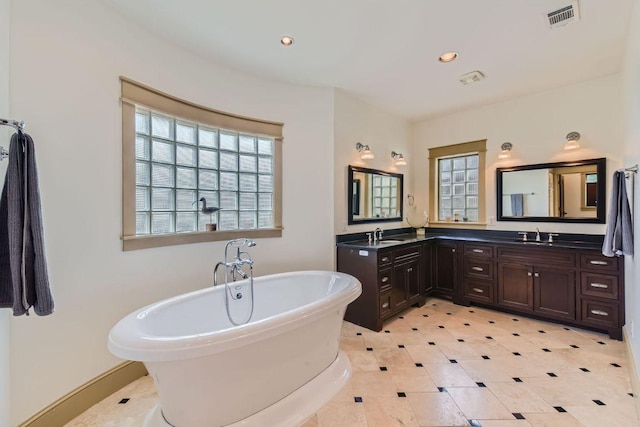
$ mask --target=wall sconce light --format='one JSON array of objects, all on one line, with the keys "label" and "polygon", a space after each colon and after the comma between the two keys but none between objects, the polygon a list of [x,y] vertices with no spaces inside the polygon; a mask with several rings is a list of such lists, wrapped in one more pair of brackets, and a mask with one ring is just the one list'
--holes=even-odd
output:
[{"label": "wall sconce light", "polygon": [[510,142],[506,142],[501,145],[501,150],[499,154],[498,155],[498,159],[506,159],[511,158],[511,151],[513,146]]},{"label": "wall sconce light", "polygon": [[364,145],[359,142],[356,145],[356,148],[359,153],[360,151],[360,157],[362,160],[373,159],[374,155],[370,149],[368,145]]},{"label": "wall sconce light", "polygon": [[407,164],[407,162],[403,155],[394,151],[391,152],[391,157],[394,159],[396,167],[397,166],[406,166]]},{"label": "wall sconce light", "polygon": [[580,138],[580,133],[576,132],[570,132],[566,137],[567,141],[564,147],[564,150],[572,150],[580,148],[580,143],[579,145],[578,141]]}]

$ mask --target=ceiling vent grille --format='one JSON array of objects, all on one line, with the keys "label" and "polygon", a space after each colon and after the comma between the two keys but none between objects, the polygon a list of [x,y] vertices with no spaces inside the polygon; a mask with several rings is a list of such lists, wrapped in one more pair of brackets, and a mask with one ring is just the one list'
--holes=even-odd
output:
[{"label": "ceiling vent grille", "polygon": [[479,71],[476,70],[469,73],[464,74],[459,77],[459,81],[463,84],[466,85],[480,81],[485,77],[483,73]]},{"label": "ceiling vent grille", "polygon": [[551,12],[547,13],[548,25],[552,29],[564,26],[571,23],[577,22],[579,18],[578,2],[576,1],[567,6]]}]

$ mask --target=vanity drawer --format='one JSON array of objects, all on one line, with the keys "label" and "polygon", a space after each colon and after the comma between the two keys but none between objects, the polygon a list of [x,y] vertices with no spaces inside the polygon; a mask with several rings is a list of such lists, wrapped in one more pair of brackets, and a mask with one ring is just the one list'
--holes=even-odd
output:
[{"label": "vanity drawer", "polygon": [[482,257],[486,257],[493,258],[493,247],[491,246],[479,244],[464,244],[464,255],[467,256]]},{"label": "vanity drawer", "polygon": [[384,318],[388,316],[391,312],[391,292],[388,292],[388,293],[380,295],[379,300],[379,302],[380,318]]},{"label": "vanity drawer", "polygon": [[393,270],[390,268],[386,269],[381,269],[378,275],[379,291],[380,293],[389,292],[392,288],[392,274]]},{"label": "vanity drawer", "polygon": [[581,320],[598,326],[615,328],[619,326],[619,308],[617,303],[613,302],[609,303],[584,299],[582,301]]},{"label": "vanity drawer", "polygon": [[600,271],[617,272],[619,268],[619,261],[618,257],[606,257],[598,253],[588,253],[586,254],[584,253],[580,255],[580,262],[583,269],[595,270]]},{"label": "vanity drawer", "polygon": [[464,295],[470,299],[482,302],[490,303],[494,303],[494,289],[495,287],[493,283],[489,283],[478,281],[468,280],[464,280]]},{"label": "vanity drawer", "polygon": [[393,251],[393,257],[396,262],[402,261],[407,259],[415,257],[419,257],[421,253],[421,245],[413,245],[409,246],[403,247],[397,249]]},{"label": "vanity drawer", "polygon": [[531,264],[542,265],[551,264],[575,268],[576,262],[576,255],[573,251],[567,250],[563,251],[546,248],[537,248],[525,245],[527,250],[516,248],[500,247],[498,250],[498,259],[508,261],[516,261],[527,264]]},{"label": "vanity drawer", "polygon": [[494,280],[494,262],[490,260],[465,257],[463,264],[463,271],[465,277],[472,277],[490,280]]},{"label": "vanity drawer", "polygon": [[619,293],[619,280],[617,276],[586,272],[581,272],[581,292],[583,296],[599,297],[604,298],[617,300]]},{"label": "vanity drawer", "polygon": [[393,259],[393,253],[390,251],[378,251],[378,265],[379,267],[383,267],[392,263]]}]

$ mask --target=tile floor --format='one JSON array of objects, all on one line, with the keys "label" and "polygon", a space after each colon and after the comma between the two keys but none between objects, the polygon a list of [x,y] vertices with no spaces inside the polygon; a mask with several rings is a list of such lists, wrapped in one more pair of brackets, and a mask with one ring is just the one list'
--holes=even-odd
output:
[{"label": "tile floor", "polygon": [[[444,300],[431,298],[423,308],[412,308],[385,323],[383,331],[376,333],[347,322],[343,323],[341,347],[349,356],[354,371],[351,380],[339,394],[306,423],[303,427],[424,427],[428,426],[541,427],[605,426],[628,427],[640,426],[631,390],[624,343],[608,339],[606,335],[479,308],[458,306]],[[66,427],[96,426],[105,427],[139,427],[157,399],[151,378],[143,377],[107,398],[73,420]]]}]

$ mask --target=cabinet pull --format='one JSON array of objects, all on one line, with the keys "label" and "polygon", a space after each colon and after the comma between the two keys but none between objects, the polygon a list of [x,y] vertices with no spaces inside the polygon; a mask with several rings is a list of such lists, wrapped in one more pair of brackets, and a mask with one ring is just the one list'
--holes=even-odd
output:
[{"label": "cabinet pull", "polygon": [[484,290],[483,290],[479,288],[472,288],[473,291],[477,293],[484,293]]},{"label": "cabinet pull", "polygon": [[477,253],[484,253],[484,250],[480,249],[473,249],[472,252]]},{"label": "cabinet pull", "polygon": [[606,312],[601,310],[591,310],[591,313],[595,315],[602,316],[607,316],[610,315]]},{"label": "cabinet pull", "polygon": [[385,276],[381,278],[381,282],[384,283],[385,283],[389,280],[388,276]]},{"label": "cabinet pull", "polygon": [[595,265],[608,265],[609,263],[607,261],[591,260],[590,259],[590,264]]},{"label": "cabinet pull", "polygon": [[609,287],[608,285],[600,283],[590,283],[590,286],[595,288],[599,288],[606,289]]},{"label": "cabinet pull", "polygon": [[473,265],[472,270],[482,272],[483,270],[483,268],[481,267],[474,266]]},{"label": "cabinet pull", "polygon": [[536,278],[539,277],[539,273],[537,272],[535,272],[534,275]]},{"label": "cabinet pull", "polygon": [[385,262],[389,261],[389,258],[388,257],[384,257],[380,260],[383,262]]},{"label": "cabinet pull", "polygon": [[382,304],[382,308],[386,308],[385,309],[389,307],[389,303],[387,302],[386,302]]}]

